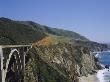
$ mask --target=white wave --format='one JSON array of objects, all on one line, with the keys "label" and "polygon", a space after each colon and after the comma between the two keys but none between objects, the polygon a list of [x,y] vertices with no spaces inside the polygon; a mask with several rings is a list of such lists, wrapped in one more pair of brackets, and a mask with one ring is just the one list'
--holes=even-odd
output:
[{"label": "white wave", "polygon": [[100,54],[98,53],[94,56],[97,58],[98,58]]},{"label": "white wave", "polygon": [[100,66],[103,68],[105,68],[105,65],[100,63]]},{"label": "white wave", "polygon": [[110,82],[110,69],[102,69],[104,70],[99,70],[97,73],[97,78],[98,78],[100,82]]},{"label": "white wave", "polygon": [[110,52],[110,50],[106,51],[109,52]]}]

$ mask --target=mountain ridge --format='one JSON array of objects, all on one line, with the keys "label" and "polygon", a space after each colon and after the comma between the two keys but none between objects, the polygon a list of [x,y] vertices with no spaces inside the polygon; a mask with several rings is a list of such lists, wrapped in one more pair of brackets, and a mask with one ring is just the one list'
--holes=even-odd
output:
[{"label": "mountain ridge", "polygon": [[[1,17],[0,20],[0,30],[2,30],[0,36],[1,34],[1,38],[0,39],[2,40],[1,43],[4,44],[7,42],[5,39],[6,39],[10,42],[6,44],[14,44],[12,43],[17,44],[26,44],[24,43],[28,44],[41,39],[43,37],[51,35],[58,36],[66,37],[76,40],[89,41],[87,38],[75,32],[70,31],[56,28],[53,28],[43,25],[30,21],[20,21],[12,20],[7,18]],[[17,38],[21,39],[23,40],[19,40],[16,38],[15,37],[19,37]],[[24,38],[25,40],[26,38],[27,42],[23,41]],[[22,35],[20,34],[24,34],[24,36]],[[4,41],[5,43],[3,43],[3,39]],[[31,40],[31,41],[29,40],[30,38]],[[16,41],[18,40],[19,42]],[[10,34],[11,36],[9,36]],[[11,37],[12,35],[13,37]],[[33,36],[33,40],[32,38]],[[8,32],[9,31],[11,32]]]},{"label": "mountain ridge", "polygon": [[[42,25],[38,23],[31,21],[18,21],[20,22],[27,25],[33,26],[37,27],[36,26],[41,28],[42,30],[43,31],[47,33],[59,36],[64,36],[76,39],[78,40],[89,41],[87,38],[81,35],[80,34],[73,31],[66,30],[57,28],[53,28],[45,25]],[[77,37],[78,35],[79,39]]]}]

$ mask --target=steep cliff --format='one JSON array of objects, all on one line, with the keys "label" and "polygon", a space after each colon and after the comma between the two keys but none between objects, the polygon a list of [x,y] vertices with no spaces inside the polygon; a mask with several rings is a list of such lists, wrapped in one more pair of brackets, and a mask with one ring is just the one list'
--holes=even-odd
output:
[{"label": "steep cliff", "polygon": [[42,43],[43,44],[37,43],[35,44],[34,44],[32,49],[30,50],[29,55],[31,57],[27,57],[30,58],[26,66],[26,82],[78,82],[78,77],[83,75],[86,76],[86,75],[94,73],[94,70],[98,68],[97,67],[95,64],[94,56],[91,54],[88,48],[79,46],[74,46],[73,44],[65,43],[50,44],[46,45]]}]

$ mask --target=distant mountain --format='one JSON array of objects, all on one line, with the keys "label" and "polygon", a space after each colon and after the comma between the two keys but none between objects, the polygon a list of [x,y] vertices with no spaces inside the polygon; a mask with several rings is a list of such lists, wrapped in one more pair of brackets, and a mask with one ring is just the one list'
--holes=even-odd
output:
[{"label": "distant mountain", "polygon": [[76,40],[89,41],[88,39],[75,32],[64,30],[55,28],[51,28],[47,26],[41,25],[37,23],[30,21],[16,21],[6,18],[2,17],[1,19],[0,17],[0,44],[29,44],[35,42],[33,41],[37,41],[45,37],[46,36],[52,35],[57,36],[61,36],[70,38]]}]

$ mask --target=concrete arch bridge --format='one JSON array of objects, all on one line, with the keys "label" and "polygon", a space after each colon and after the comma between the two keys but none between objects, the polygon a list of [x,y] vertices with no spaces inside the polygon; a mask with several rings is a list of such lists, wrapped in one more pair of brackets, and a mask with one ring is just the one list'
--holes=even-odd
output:
[{"label": "concrete arch bridge", "polygon": [[31,47],[31,45],[1,45],[0,48],[0,70],[1,68],[0,73],[0,82],[24,82],[24,78],[25,66],[25,57],[27,56],[26,54],[29,50]]}]

